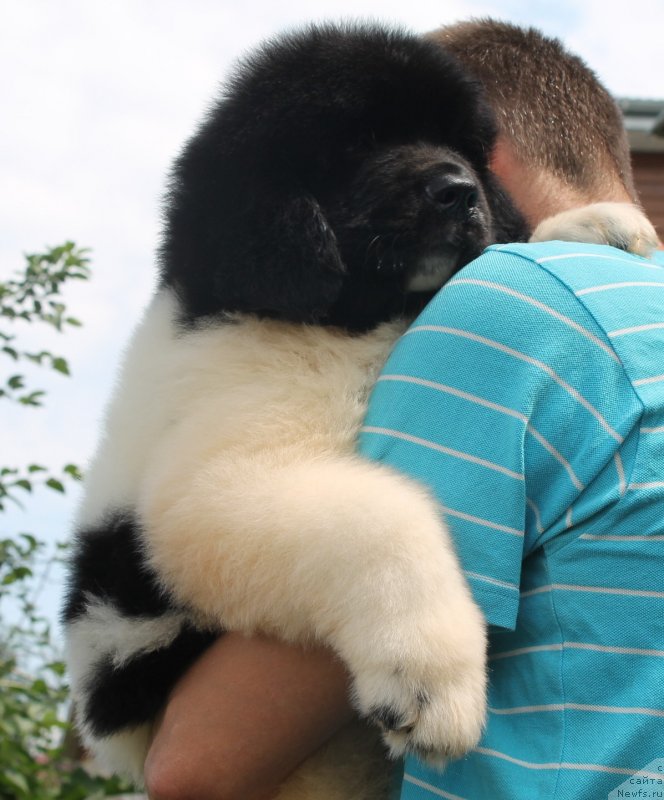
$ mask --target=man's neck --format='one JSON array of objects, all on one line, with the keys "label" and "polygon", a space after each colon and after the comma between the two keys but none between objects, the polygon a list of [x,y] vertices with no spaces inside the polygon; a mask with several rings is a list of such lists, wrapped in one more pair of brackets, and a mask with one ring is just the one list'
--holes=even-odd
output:
[{"label": "man's neck", "polygon": [[601,192],[586,192],[572,187],[552,173],[526,165],[516,156],[508,142],[504,138],[499,138],[491,158],[491,169],[497,176],[533,229],[544,219],[571,209],[598,202],[633,202],[626,189],[619,185],[608,186]]}]

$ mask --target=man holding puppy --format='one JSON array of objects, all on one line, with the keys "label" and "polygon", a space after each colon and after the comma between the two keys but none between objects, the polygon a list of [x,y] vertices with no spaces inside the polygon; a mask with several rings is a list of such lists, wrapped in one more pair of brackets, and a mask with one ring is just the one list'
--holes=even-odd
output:
[{"label": "man holding puppy", "polygon": [[[601,247],[541,244],[494,247],[450,281],[399,344],[376,386],[362,438],[362,452],[430,484],[444,508],[474,595],[491,625],[489,720],[484,738],[472,753],[440,773],[413,760],[407,761],[401,797],[488,800],[599,798],[664,753],[663,623],[664,588],[658,567],[664,545],[664,485],[661,464],[664,453],[664,271],[657,264]],[[277,642],[227,635],[214,645],[178,684],[159,724],[146,767],[146,780],[153,800],[175,798],[265,800],[276,795],[281,779],[350,717],[343,667],[327,651],[300,651]],[[494,22],[469,22],[432,34],[483,81],[499,119],[500,135],[491,165],[532,225],[553,214],[592,202],[634,200],[629,153],[618,109],[590,71],[556,43],[533,32]]]}]

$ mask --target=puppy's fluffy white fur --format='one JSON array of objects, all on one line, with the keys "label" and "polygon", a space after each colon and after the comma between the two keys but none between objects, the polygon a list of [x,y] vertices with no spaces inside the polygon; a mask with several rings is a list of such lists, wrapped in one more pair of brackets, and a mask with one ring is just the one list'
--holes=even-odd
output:
[{"label": "puppy's fluffy white fur", "polygon": [[[384,734],[394,756],[413,746],[451,758],[476,745],[484,723],[486,682],[485,625],[464,581],[437,507],[424,488],[385,467],[366,462],[353,453],[370,388],[404,324],[392,321],[358,337],[330,328],[292,324],[237,314],[223,323],[183,331],[177,324],[178,303],[167,288],[155,296],[129,346],[118,386],[108,412],[104,438],[88,474],[86,495],[78,517],[80,526],[93,525],[108,507],[137,509],[144,529],[145,554],[167,590],[194,613],[198,626],[271,633],[290,642],[322,641],[332,646],[352,672],[355,705],[365,714],[387,706],[400,714],[405,730]],[[325,800],[384,798],[389,770],[384,762],[378,736],[360,724],[349,728],[304,767],[282,790],[281,800],[315,797]],[[175,611],[157,620],[126,619],[111,606],[100,603],[68,627],[69,657],[74,693],[85,685],[96,658],[108,651],[119,662],[167,645],[180,631],[185,615]],[[546,221],[532,238],[596,239],[646,242],[650,250],[657,242],[641,213],[613,203],[579,210]],[[111,768],[140,777],[151,730],[146,726],[100,739],[84,728],[85,741]]]},{"label": "puppy's fluffy white fur", "polygon": [[[110,406],[105,439],[88,474],[88,486],[79,524],[94,523],[108,506],[137,508],[144,528],[145,554],[170,593],[198,613],[198,624],[253,633],[260,630],[290,641],[326,641],[351,669],[355,702],[364,714],[386,706],[400,713],[412,732],[386,734],[392,753],[402,753],[407,737],[425,749],[456,757],[475,744],[483,727],[486,680],[484,622],[461,575],[436,505],[423,488],[384,467],[363,461],[352,452],[370,388],[403,325],[390,322],[365,335],[352,337],[335,329],[291,324],[239,315],[232,323],[183,332],[176,330],[177,304],[168,289],[154,299],[128,350],[119,390]],[[145,747],[145,730],[89,741],[101,756],[135,774]],[[114,623],[126,651],[157,649],[177,631],[178,619],[137,632],[135,645],[109,609],[96,611],[109,615],[107,633],[98,646],[111,648]],[[74,685],[85,683],[85,657],[76,641],[88,641],[85,618],[72,625],[69,634]],[[120,740],[129,740],[125,749],[130,759],[119,765]],[[149,406],[155,410],[149,416],[138,412]],[[420,710],[423,695],[430,701]]]}]

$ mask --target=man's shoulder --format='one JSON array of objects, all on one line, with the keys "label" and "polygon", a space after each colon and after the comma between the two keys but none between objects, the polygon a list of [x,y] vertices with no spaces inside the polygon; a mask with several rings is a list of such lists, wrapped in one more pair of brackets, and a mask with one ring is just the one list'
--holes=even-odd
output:
[{"label": "man's shoulder", "polygon": [[[653,285],[664,285],[664,267],[652,259],[645,259],[607,246],[553,241],[554,242],[505,244],[493,246],[457,273],[443,288],[411,327],[422,336],[428,331],[464,331],[465,340],[499,342],[501,347],[525,353],[535,359],[559,358],[548,350],[569,335],[582,335],[583,342],[598,346],[616,363],[614,343],[608,333],[623,328],[660,322],[664,314],[664,292],[653,291]],[[647,303],[639,302],[643,293],[655,296]],[[636,315],[631,312],[635,307],[649,309]]]},{"label": "man's shoulder", "polygon": [[[623,286],[664,284],[664,253],[658,253],[650,258],[644,258],[608,246],[573,242],[552,241],[535,243],[513,243],[489,246],[484,253],[459,271],[446,286],[451,287],[482,287],[503,290],[502,294],[522,294],[556,305],[560,303],[582,312],[587,307],[587,297],[602,298],[602,287],[611,287],[619,293]],[[613,301],[617,295],[613,293],[607,300]]]},{"label": "man's shoulder", "polygon": [[556,307],[561,305],[582,314],[582,309],[575,291],[575,282],[580,270],[598,273],[597,264],[634,258],[611,247],[556,241],[535,243],[516,243],[492,245],[452,277],[426,311],[424,315],[456,315],[488,321],[496,315],[504,321],[513,313],[518,316],[524,312],[524,300],[531,310],[542,303]]},{"label": "man's shoulder", "polygon": [[[549,241],[534,243],[513,243],[489,246],[483,254],[460,271],[459,275],[464,276],[476,273],[511,276],[516,270],[518,275],[534,280],[539,275],[541,281],[547,281],[546,275],[554,277],[574,293],[588,288],[597,278],[609,280],[623,280],[638,279],[648,275],[658,281],[664,279],[664,251],[647,258],[629,253],[610,246],[575,242]],[[525,273],[519,271],[528,268]]]}]

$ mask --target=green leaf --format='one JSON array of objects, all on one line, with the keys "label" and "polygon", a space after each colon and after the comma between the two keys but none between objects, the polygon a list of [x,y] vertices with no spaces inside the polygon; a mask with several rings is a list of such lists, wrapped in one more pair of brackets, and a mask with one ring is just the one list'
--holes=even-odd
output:
[{"label": "green leaf", "polygon": [[83,476],[80,470],[75,464],[69,464],[65,466],[63,471],[74,479],[79,481],[82,480]]},{"label": "green leaf", "polygon": [[46,394],[43,390],[38,390],[19,398],[19,402],[24,405],[29,406],[41,406],[41,398]]},{"label": "green leaf", "polygon": [[[31,687],[31,691],[38,694],[48,694],[49,688],[45,681],[39,677],[38,679],[34,680]],[[33,706],[31,710],[31,715],[39,719],[42,715],[42,709],[38,706]]]},{"label": "green leaf", "polygon": [[4,585],[9,585],[22,580],[33,575],[32,571],[29,567],[21,566],[15,568],[3,578],[2,583]]},{"label": "green leaf", "polygon": [[12,786],[20,791],[27,797],[29,797],[30,791],[29,785],[25,777],[16,771],[8,769],[4,774],[4,780]]},{"label": "green leaf", "polygon": [[67,363],[65,359],[61,357],[53,358],[52,364],[53,368],[57,371],[65,375],[69,376],[70,374],[69,368]]},{"label": "green leaf", "polygon": [[64,677],[66,670],[66,666],[64,662],[56,661],[45,665],[45,668],[49,670],[55,674],[60,677]]},{"label": "green leaf", "polygon": [[65,488],[63,484],[58,480],[54,478],[51,478],[46,481],[46,486],[56,491],[63,493],[65,492]]},{"label": "green leaf", "polygon": [[38,353],[24,353],[24,357],[28,359],[34,363],[41,365],[45,357],[52,358],[51,354],[47,351],[42,351]]},{"label": "green leaf", "polygon": [[24,376],[20,375],[12,375],[7,381],[7,385],[12,389],[19,389],[24,388]]}]

